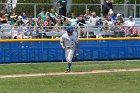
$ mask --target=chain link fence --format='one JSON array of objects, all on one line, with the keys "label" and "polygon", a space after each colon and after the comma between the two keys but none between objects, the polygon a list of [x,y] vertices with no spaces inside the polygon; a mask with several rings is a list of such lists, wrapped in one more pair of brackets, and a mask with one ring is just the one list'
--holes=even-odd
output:
[{"label": "chain link fence", "polygon": [[[11,3],[1,3],[0,6],[0,11],[1,11],[6,8],[7,10],[7,12],[11,12],[13,9],[17,11],[15,12],[20,15],[23,11],[24,12],[28,15],[26,16],[30,16],[37,17],[37,16],[41,11],[42,8],[46,8],[45,9],[47,13],[48,10],[49,12],[52,7],[55,7],[55,8],[58,13],[58,6],[57,8],[56,5],[44,3],[18,3],[17,2],[16,7],[12,8],[8,7],[5,6],[11,6]],[[94,11],[96,12],[98,16],[102,16],[102,4],[75,4],[69,5],[68,3],[68,8],[69,6],[67,13],[67,14],[69,17],[71,13],[75,13],[77,17],[78,16],[81,14],[84,14],[89,11],[93,12]],[[115,13],[120,13],[124,14],[124,17],[129,17],[130,15],[135,17],[136,18],[140,17],[140,5],[138,4],[113,4],[113,8],[115,9],[113,9]]]}]

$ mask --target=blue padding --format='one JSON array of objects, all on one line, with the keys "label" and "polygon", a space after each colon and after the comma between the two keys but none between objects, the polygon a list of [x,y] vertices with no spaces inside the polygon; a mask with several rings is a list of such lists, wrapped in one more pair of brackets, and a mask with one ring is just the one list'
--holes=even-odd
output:
[{"label": "blue padding", "polygon": [[[61,47],[59,43],[59,41],[45,41],[27,42],[23,41],[25,42],[1,42],[0,45],[0,63],[8,63],[19,62],[17,63],[24,62],[60,62],[65,61],[64,51]],[[103,60],[107,60],[126,59],[140,59],[140,40],[92,40],[88,41],[84,40],[86,41],[80,41],[79,50],[79,60],[82,61]]]}]

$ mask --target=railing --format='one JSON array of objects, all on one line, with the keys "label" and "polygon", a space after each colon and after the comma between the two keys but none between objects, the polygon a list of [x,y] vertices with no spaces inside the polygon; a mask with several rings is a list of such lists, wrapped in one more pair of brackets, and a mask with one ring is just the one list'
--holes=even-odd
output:
[{"label": "railing", "polygon": [[[14,6],[15,11],[16,9],[19,14],[21,13],[21,10],[25,12],[29,15],[31,15],[35,17],[37,17],[37,13],[38,15],[41,11],[42,6],[43,7],[46,8],[46,11],[50,11],[50,10],[53,5],[56,9],[58,13],[58,8],[56,7],[54,6],[56,5],[44,3],[18,3],[17,3],[15,8]],[[99,16],[102,16],[102,4],[68,4],[67,6],[69,7],[68,10],[67,14],[69,15],[69,13],[74,12],[78,15],[83,14],[84,14],[88,11],[93,11],[97,12],[98,17]],[[114,9],[113,9],[115,13],[120,13],[121,11],[122,15],[123,13],[125,17],[128,17],[130,15],[135,17],[136,18],[140,17],[140,4],[113,4]],[[12,6],[10,5],[15,3],[1,3],[0,6],[3,6],[4,8],[5,5],[10,6]],[[12,8],[8,7],[7,8],[9,12],[10,12]],[[1,9],[3,9],[2,7]]]},{"label": "railing", "polygon": [[[65,26],[27,26],[23,27],[23,26],[16,27],[12,25],[6,24],[4,24],[0,26],[0,39],[21,39],[38,38],[52,38],[50,39],[60,38],[62,34],[66,33],[65,28],[67,27]],[[85,26],[81,27],[76,27],[75,31],[73,32],[80,38],[100,38],[121,37],[131,37],[131,33],[128,30],[128,26],[124,25],[121,26],[123,31],[123,35],[119,36],[116,36],[115,32],[114,30],[104,31],[100,30],[104,27],[102,26],[94,26],[92,27],[85,24]],[[137,37],[139,37],[140,33],[140,24],[139,24],[135,25],[135,26],[138,32]],[[110,26],[111,29],[114,26]]]}]

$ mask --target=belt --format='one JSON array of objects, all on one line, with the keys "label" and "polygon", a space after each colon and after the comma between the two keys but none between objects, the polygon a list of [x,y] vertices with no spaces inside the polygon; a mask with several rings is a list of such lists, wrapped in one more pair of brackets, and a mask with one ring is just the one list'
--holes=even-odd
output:
[{"label": "belt", "polygon": [[67,49],[71,49],[75,47],[66,47]]}]

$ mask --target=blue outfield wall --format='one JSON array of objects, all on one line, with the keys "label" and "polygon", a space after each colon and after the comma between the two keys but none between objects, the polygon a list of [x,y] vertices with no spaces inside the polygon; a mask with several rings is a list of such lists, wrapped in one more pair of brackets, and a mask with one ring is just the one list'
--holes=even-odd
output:
[{"label": "blue outfield wall", "polygon": [[[0,63],[11,63],[16,62],[20,63],[32,62],[60,62],[65,61],[64,52],[61,47],[59,43],[59,40],[47,40],[49,39],[43,40],[39,39],[35,40],[29,39],[31,40],[0,40]],[[126,59],[139,59],[140,57],[140,38],[112,38],[110,39],[80,39],[79,50],[79,60],[83,61],[102,60],[107,60]]]}]

